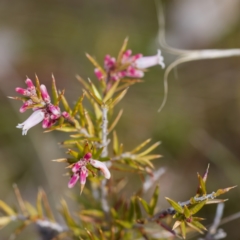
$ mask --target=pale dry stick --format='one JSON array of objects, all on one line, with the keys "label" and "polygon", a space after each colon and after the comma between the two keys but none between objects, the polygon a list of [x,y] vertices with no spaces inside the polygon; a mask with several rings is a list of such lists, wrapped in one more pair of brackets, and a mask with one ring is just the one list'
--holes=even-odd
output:
[{"label": "pale dry stick", "polygon": [[[108,138],[107,140],[108,132],[108,109],[106,106],[102,106],[102,142],[103,150],[101,154],[101,158],[102,156],[103,158],[108,156]],[[107,193],[106,186],[107,180],[105,179],[103,179],[101,183],[101,202],[102,208],[105,213],[108,213],[110,209],[107,199]],[[107,167],[110,167],[111,164],[110,161],[108,165],[107,163]]]},{"label": "pale dry stick", "polygon": [[220,224],[223,213],[224,207],[224,203],[219,203],[217,206],[216,213],[213,224],[211,225],[207,234],[205,237],[206,238],[201,238],[198,240],[208,240],[221,239],[225,238],[226,234],[222,229],[218,229],[219,225]]},{"label": "pale dry stick", "polygon": [[165,26],[162,8],[161,5],[157,4],[158,12],[159,31],[158,38],[159,43],[162,48],[171,54],[176,55],[177,59],[169,65],[166,69],[164,73],[163,81],[164,87],[164,97],[162,101],[161,105],[157,112],[159,112],[162,110],[166,103],[168,95],[168,77],[172,69],[181,64],[185,62],[195,61],[197,60],[214,59],[232,57],[236,56],[240,56],[240,49],[214,49],[192,50],[185,50],[173,48],[169,46],[166,42],[165,37]]}]

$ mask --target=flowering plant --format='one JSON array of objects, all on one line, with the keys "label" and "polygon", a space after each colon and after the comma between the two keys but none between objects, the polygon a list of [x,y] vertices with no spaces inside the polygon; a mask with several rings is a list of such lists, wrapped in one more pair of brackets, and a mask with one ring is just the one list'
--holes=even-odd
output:
[{"label": "flowering plant", "polygon": [[[154,170],[153,160],[162,156],[151,152],[159,146],[160,142],[155,143],[147,148],[150,138],[131,150],[125,152],[123,145],[119,143],[117,132],[113,131],[121,117],[122,110],[113,118],[115,107],[126,94],[129,87],[141,81],[146,71],[149,67],[160,65],[163,69],[165,65],[159,49],[157,55],[145,57],[141,54],[132,55],[132,51],[127,49],[127,40],[126,38],[117,58],[105,55],[103,68],[93,57],[87,54],[88,58],[94,66],[94,72],[98,81],[95,85],[89,78],[88,82],[79,76],[76,77],[84,87],[83,93],[72,107],[65,98],[64,91],[57,90],[55,78],[52,76],[52,96],[51,98],[45,85],[41,85],[37,76],[35,86],[30,78],[26,78],[27,89],[17,87],[15,91],[23,96],[10,98],[23,101],[20,112],[24,112],[29,109],[34,111],[27,120],[16,126],[22,129],[22,134],[26,135],[29,129],[42,122],[42,127],[48,132],[55,130],[72,134],[62,143],[63,147],[67,147],[69,157],[53,160],[67,165],[68,174],[70,178],[67,186],[72,189],[76,183],[80,181],[80,197],[88,200],[81,202],[81,210],[74,216],[70,213],[66,200],[61,200],[62,208],[61,212],[65,220],[64,226],[57,222],[53,215],[44,191],[40,190],[37,197],[36,208],[23,200],[16,185],[15,190],[21,211],[20,213],[0,200],[0,207],[6,214],[0,218],[0,225],[4,226],[12,221],[19,221],[23,222],[24,227],[31,223],[37,224],[42,235],[42,229],[51,233],[51,239],[168,239],[174,237],[185,238],[187,232],[193,229],[201,233],[207,229],[199,222],[204,219],[194,216],[207,204],[225,202],[219,196],[229,191],[231,188],[220,189],[209,194],[206,189],[208,170],[202,176],[198,174],[198,182],[197,193],[186,202],[177,202],[169,198],[165,198],[172,207],[161,211],[158,207],[159,187],[156,187],[149,201],[144,200],[146,191],[150,188],[152,181],[157,180],[161,173],[162,169]],[[121,190],[126,184],[126,178],[118,179],[113,175],[115,171],[122,172],[129,172],[141,176],[143,186],[130,197],[120,197]],[[92,107],[92,111],[83,105],[86,99]],[[113,154],[109,152],[110,141],[112,145]],[[174,217],[175,221],[172,228],[170,222]]]}]

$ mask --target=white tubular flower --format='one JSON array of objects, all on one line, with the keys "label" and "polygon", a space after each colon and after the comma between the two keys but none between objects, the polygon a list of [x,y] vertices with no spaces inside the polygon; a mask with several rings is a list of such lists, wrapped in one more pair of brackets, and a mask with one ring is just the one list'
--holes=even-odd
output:
[{"label": "white tubular flower", "polygon": [[148,56],[142,57],[137,59],[134,64],[136,68],[140,69],[144,69],[157,65],[161,65],[162,68],[166,67],[165,66],[163,59],[164,61],[164,59],[162,55],[161,56],[161,52],[162,51],[158,50],[157,55],[153,56]]},{"label": "white tubular flower", "polygon": [[106,179],[110,179],[111,175],[110,172],[107,167],[103,162],[97,160],[91,159],[90,162],[91,165],[96,168],[100,169],[100,170],[103,174]]},{"label": "white tubular flower", "polygon": [[40,109],[35,111],[34,111],[27,120],[22,123],[19,124],[15,127],[20,128],[22,128],[22,135],[26,135],[28,130],[39,123],[43,121],[44,117],[44,112]]}]

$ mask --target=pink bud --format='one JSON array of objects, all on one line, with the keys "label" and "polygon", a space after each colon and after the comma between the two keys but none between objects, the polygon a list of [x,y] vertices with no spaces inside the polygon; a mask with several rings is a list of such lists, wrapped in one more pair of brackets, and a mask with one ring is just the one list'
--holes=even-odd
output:
[{"label": "pink bud", "polygon": [[105,178],[110,179],[111,175],[108,169],[104,163],[97,160],[92,159],[91,158],[90,163],[92,166],[101,170]]},{"label": "pink bud", "polygon": [[92,156],[93,155],[89,152],[85,154],[83,158],[87,160],[89,160]]},{"label": "pink bud", "polygon": [[51,100],[49,94],[48,95],[47,89],[45,85],[41,85],[40,88],[41,94],[43,99],[46,103],[50,103]]},{"label": "pink bud", "polygon": [[122,58],[122,63],[124,63],[128,61],[132,53],[132,50],[128,49],[130,50],[126,50],[123,55]]},{"label": "pink bud", "polygon": [[103,78],[103,73],[97,68],[95,68],[94,71],[95,74],[98,79],[98,80],[102,80]]},{"label": "pink bud", "polygon": [[46,115],[45,116],[43,120],[42,125],[42,126],[45,130],[46,127],[47,129],[50,124],[51,118],[50,120],[50,115],[48,114]]},{"label": "pink bud", "polygon": [[110,56],[111,55],[106,55],[104,59],[104,65],[107,70],[108,70],[114,67],[115,63],[116,63],[116,59]]},{"label": "pink bud", "polygon": [[28,88],[31,88],[29,89],[34,88],[35,88],[34,84],[33,84],[31,79],[27,78],[25,82],[27,84]]},{"label": "pink bud", "polygon": [[22,88],[17,87],[15,90],[16,92],[25,96],[29,96],[30,94],[31,93],[27,90]]},{"label": "pink bud", "polygon": [[65,111],[63,113],[62,111],[62,115],[65,119],[69,119],[70,117],[69,113]]}]

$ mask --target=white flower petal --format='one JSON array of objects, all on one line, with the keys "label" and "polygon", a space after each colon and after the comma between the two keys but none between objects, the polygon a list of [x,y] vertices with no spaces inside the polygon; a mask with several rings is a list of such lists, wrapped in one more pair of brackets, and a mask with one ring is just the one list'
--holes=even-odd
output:
[{"label": "white flower petal", "polygon": [[92,166],[101,170],[105,178],[110,179],[111,175],[110,172],[107,167],[104,163],[97,160],[92,159],[91,158],[90,163]]}]

